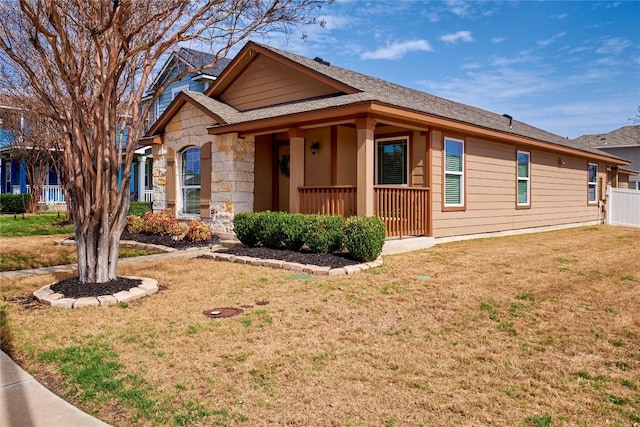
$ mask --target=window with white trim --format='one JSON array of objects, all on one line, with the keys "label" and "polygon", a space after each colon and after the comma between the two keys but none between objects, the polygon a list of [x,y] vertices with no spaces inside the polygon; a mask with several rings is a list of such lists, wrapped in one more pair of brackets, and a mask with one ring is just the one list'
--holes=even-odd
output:
[{"label": "window with white trim", "polygon": [[530,153],[523,151],[517,151],[517,206],[530,206]]},{"label": "window with white trim", "polygon": [[194,147],[190,147],[183,151],[180,158],[181,164],[181,172],[180,179],[182,203],[182,213],[190,215],[200,215],[200,194],[201,172],[200,148]]},{"label": "window with white trim", "polygon": [[464,206],[464,142],[465,141],[451,138],[445,138],[444,143],[444,207],[460,207]]},{"label": "window with white trim", "polygon": [[175,99],[180,92],[189,90],[189,85],[187,84],[188,85],[183,85],[173,88],[172,89],[172,100]]},{"label": "window with white trim", "polygon": [[597,178],[598,172],[598,168],[597,164],[589,163],[588,166],[588,203],[596,203],[598,200],[597,196],[598,192]]},{"label": "window with white trim", "polygon": [[395,137],[376,140],[376,184],[381,185],[408,185],[408,137]]}]

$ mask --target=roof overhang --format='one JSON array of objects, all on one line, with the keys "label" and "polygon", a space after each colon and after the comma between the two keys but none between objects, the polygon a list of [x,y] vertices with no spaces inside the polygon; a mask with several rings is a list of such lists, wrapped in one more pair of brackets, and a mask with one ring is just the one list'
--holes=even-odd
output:
[{"label": "roof overhang", "polygon": [[630,162],[614,157],[581,150],[502,132],[444,118],[407,110],[374,101],[363,101],[346,105],[296,113],[232,124],[226,124],[214,125],[207,128],[210,135],[218,135],[230,133],[237,133],[241,136],[258,135],[283,131],[292,128],[308,129],[324,126],[337,124],[354,123],[356,119],[368,117],[382,123],[400,126],[416,130],[427,130],[435,128],[460,132],[516,145],[549,150],[569,155],[607,162],[612,165],[628,165]]}]

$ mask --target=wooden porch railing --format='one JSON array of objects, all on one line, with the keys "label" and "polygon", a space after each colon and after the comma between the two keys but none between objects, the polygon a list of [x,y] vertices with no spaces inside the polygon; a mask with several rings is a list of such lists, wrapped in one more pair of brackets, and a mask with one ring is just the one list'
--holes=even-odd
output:
[{"label": "wooden porch railing", "polygon": [[346,217],[352,216],[356,214],[356,186],[308,186],[299,188],[300,200],[300,212],[306,214],[317,214],[338,215]]},{"label": "wooden porch railing", "polygon": [[[420,187],[374,186],[375,207],[375,215],[380,217],[384,221],[387,237],[419,236],[428,235],[428,204],[429,188]],[[300,212],[306,214],[321,214],[338,215],[346,217],[356,215],[356,186],[310,186],[299,188],[300,198]]]},{"label": "wooden porch railing", "polygon": [[401,237],[409,235],[417,236],[428,235],[428,217],[427,213],[429,188],[423,187],[406,187],[384,186],[374,186],[375,202],[375,214],[384,220],[387,237]]}]

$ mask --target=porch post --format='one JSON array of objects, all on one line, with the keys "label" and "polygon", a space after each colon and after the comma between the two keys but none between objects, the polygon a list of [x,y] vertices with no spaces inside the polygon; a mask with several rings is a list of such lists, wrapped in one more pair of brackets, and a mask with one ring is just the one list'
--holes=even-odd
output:
[{"label": "porch post", "polygon": [[307,131],[297,128],[293,128],[288,131],[290,142],[290,160],[289,207],[289,211],[293,213],[300,213],[300,204],[299,187],[305,186],[304,185],[305,135]]},{"label": "porch post", "polygon": [[143,202],[145,201],[145,176],[146,156],[139,156],[138,159],[138,201]]},{"label": "porch post", "polygon": [[375,207],[373,184],[374,186],[374,147],[375,129],[376,121],[370,118],[356,119],[357,139],[357,216],[373,216],[375,213],[374,205]]}]

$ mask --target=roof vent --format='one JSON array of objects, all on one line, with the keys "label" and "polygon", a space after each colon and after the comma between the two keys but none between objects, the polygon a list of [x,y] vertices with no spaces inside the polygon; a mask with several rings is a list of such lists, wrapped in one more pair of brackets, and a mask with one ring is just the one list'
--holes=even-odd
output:
[{"label": "roof vent", "polygon": [[330,62],[324,60],[323,58],[319,57],[315,57],[314,60],[315,61],[321,64],[329,66],[330,64],[331,66]]},{"label": "roof vent", "polygon": [[509,128],[512,128],[512,121],[513,117],[511,115],[507,114],[503,114],[503,118],[504,117],[508,119],[509,119]]}]

